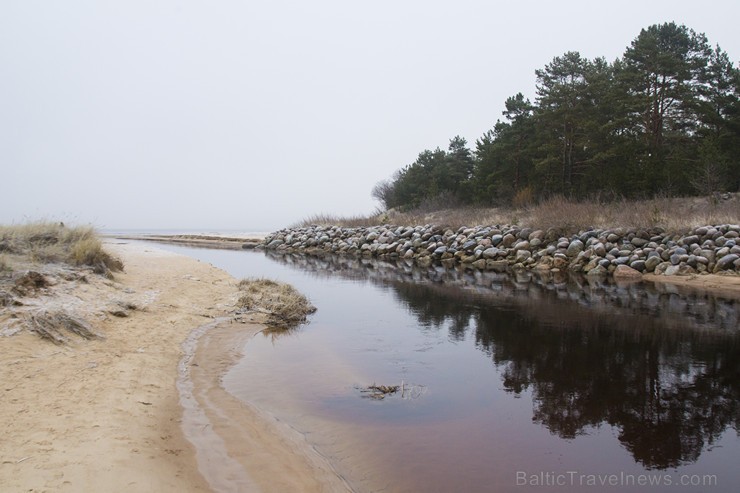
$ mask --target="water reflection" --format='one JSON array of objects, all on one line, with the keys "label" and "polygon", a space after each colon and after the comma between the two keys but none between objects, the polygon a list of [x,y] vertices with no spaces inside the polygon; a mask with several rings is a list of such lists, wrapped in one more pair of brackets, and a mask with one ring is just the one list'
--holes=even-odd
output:
[{"label": "water reflection", "polygon": [[605,423],[616,428],[619,442],[646,468],[661,469],[692,463],[728,429],[740,430],[740,323],[738,319],[738,302],[695,292],[680,293],[675,287],[645,283],[621,285],[605,280],[594,281],[583,278],[540,276],[526,272],[513,275],[435,268],[422,269],[406,263],[389,263],[366,259],[267,254],[274,260],[323,276],[336,276],[366,280],[389,288],[414,315],[423,331],[446,327],[452,340],[474,337],[478,349],[488,354],[499,370],[505,390],[514,395],[530,390],[534,398],[533,420],[561,438],[571,439]]}]

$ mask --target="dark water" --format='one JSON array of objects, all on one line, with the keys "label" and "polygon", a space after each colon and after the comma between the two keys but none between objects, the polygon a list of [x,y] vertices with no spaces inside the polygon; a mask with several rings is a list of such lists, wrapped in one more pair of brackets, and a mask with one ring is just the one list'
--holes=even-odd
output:
[{"label": "dark water", "polygon": [[[237,277],[264,275],[292,283],[309,296],[319,309],[308,325],[288,334],[258,336],[246,345],[246,357],[223,378],[226,388],[300,430],[359,491],[669,491],[736,491],[740,480],[740,322],[737,302],[667,287],[591,282],[581,279],[478,273],[338,258],[326,259],[167,247],[220,266]],[[403,391],[380,400],[366,399],[359,388],[372,384],[403,385]]]}]

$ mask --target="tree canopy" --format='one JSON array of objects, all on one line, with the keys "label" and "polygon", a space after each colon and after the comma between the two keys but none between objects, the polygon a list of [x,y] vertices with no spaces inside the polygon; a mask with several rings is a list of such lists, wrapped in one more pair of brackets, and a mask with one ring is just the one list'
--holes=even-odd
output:
[{"label": "tree canopy", "polygon": [[536,96],[533,103],[520,92],[506,100],[502,119],[478,139],[470,150],[464,137],[453,137],[446,151],[438,148],[421,152],[415,161],[375,187],[372,195],[387,207],[415,207],[426,202],[496,204],[531,200],[556,194],[579,198],[605,193],[627,197],[644,197],[660,193],[668,195],[705,194],[716,190],[740,190],[740,70],[719,46],[711,47],[705,35],[671,22],[644,28],[620,58],[611,63],[603,58],[587,59],[574,50],[557,57],[536,72]]}]

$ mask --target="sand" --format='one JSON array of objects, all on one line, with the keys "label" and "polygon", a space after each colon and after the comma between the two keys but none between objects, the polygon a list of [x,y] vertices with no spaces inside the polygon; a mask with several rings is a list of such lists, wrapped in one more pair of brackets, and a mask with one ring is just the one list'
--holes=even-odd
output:
[{"label": "sand", "polygon": [[740,276],[732,274],[710,274],[686,276],[669,276],[661,275],[647,274],[642,277],[644,281],[676,286],[679,291],[700,291],[712,293],[713,295],[735,300],[740,300]]},{"label": "sand", "polygon": [[[58,283],[35,301],[45,307],[63,307],[85,316],[106,339],[98,340],[77,339],[60,347],[26,331],[0,337],[1,426],[0,455],[0,492],[88,491],[195,492],[216,491],[339,491],[345,486],[295,431],[282,429],[277,422],[229,396],[220,388],[220,373],[232,363],[239,352],[222,353],[227,341],[220,340],[217,346],[197,343],[200,337],[221,335],[235,344],[264,328],[258,323],[233,322],[236,280],[221,270],[189,258],[142,245],[113,242],[105,247],[124,261],[125,272],[116,274],[113,281],[89,274],[87,282]],[[213,446],[210,455],[197,450],[186,435],[205,448],[214,444],[193,432],[195,421],[182,412],[199,408],[206,395],[209,407],[201,413],[208,421],[199,425],[216,430],[215,443],[228,451],[228,457],[218,457],[219,447]],[[188,374],[197,356],[186,352],[198,347],[211,352],[213,364],[204,365],[204,373]],[[127,317],[116,317],[105,311],[119,302],[136,305]],[[183,389],[189,382],[198,406],[181,400],[178,385]],[[221,477],[219,485],[206,480]],[[239,417],[231,424],[228,415]]]}]

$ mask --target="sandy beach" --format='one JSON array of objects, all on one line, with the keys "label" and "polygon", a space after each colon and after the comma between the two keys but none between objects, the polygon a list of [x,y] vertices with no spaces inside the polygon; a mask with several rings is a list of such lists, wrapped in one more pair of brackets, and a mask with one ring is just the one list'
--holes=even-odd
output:
[{"label": "sandy beach", "polygon": [[[221,351],[229,342],[197,344],[205,355],[186,354],[188,337],[194,350],[198,336],[227,338],[234,345],[264,328],[258,323],[240,323],[231,317],[237,292],[235,279],[218,269],[195,260],[139,244],[110,241],[105,247],[123,260],[126,269],[111,282],[100,276],[87,276],[87,282],[59,283],[35,301],[43,306],[60,306],[85,316],[105,339],[88,341],[80,339],[60,347],[26,331],[0,338],[0,379],[2,386],[0,461],[0,488],[3,492],[88,491],[196,492],[203,491],[336,491],[347,489],[302,439],[220,390],[219,375],[239,353]],[[190,433],[195,422],[187,420],[183,428],[183,410],[208,402],[201,416],[210,421],[199,425],[216,430],[210,437]],[[178,386],[186,385],[191,379],[198,382],[191,395],[198,403],[181,401]],[[108,307],[122,303],[136,307],[125,317],[111,315]],[[196,458],[196,450],[186,433],[198,443],[211,446],[213,454]],[[198,374],[187,375],[181,362],[196,370],[200,360],[209,361]],[[219,450],[226,449],[231,458],[218,461]],[[220,484],[210,484],[206,479],[220,478]],[[233,423],[226,416],[237,416]]]}]

